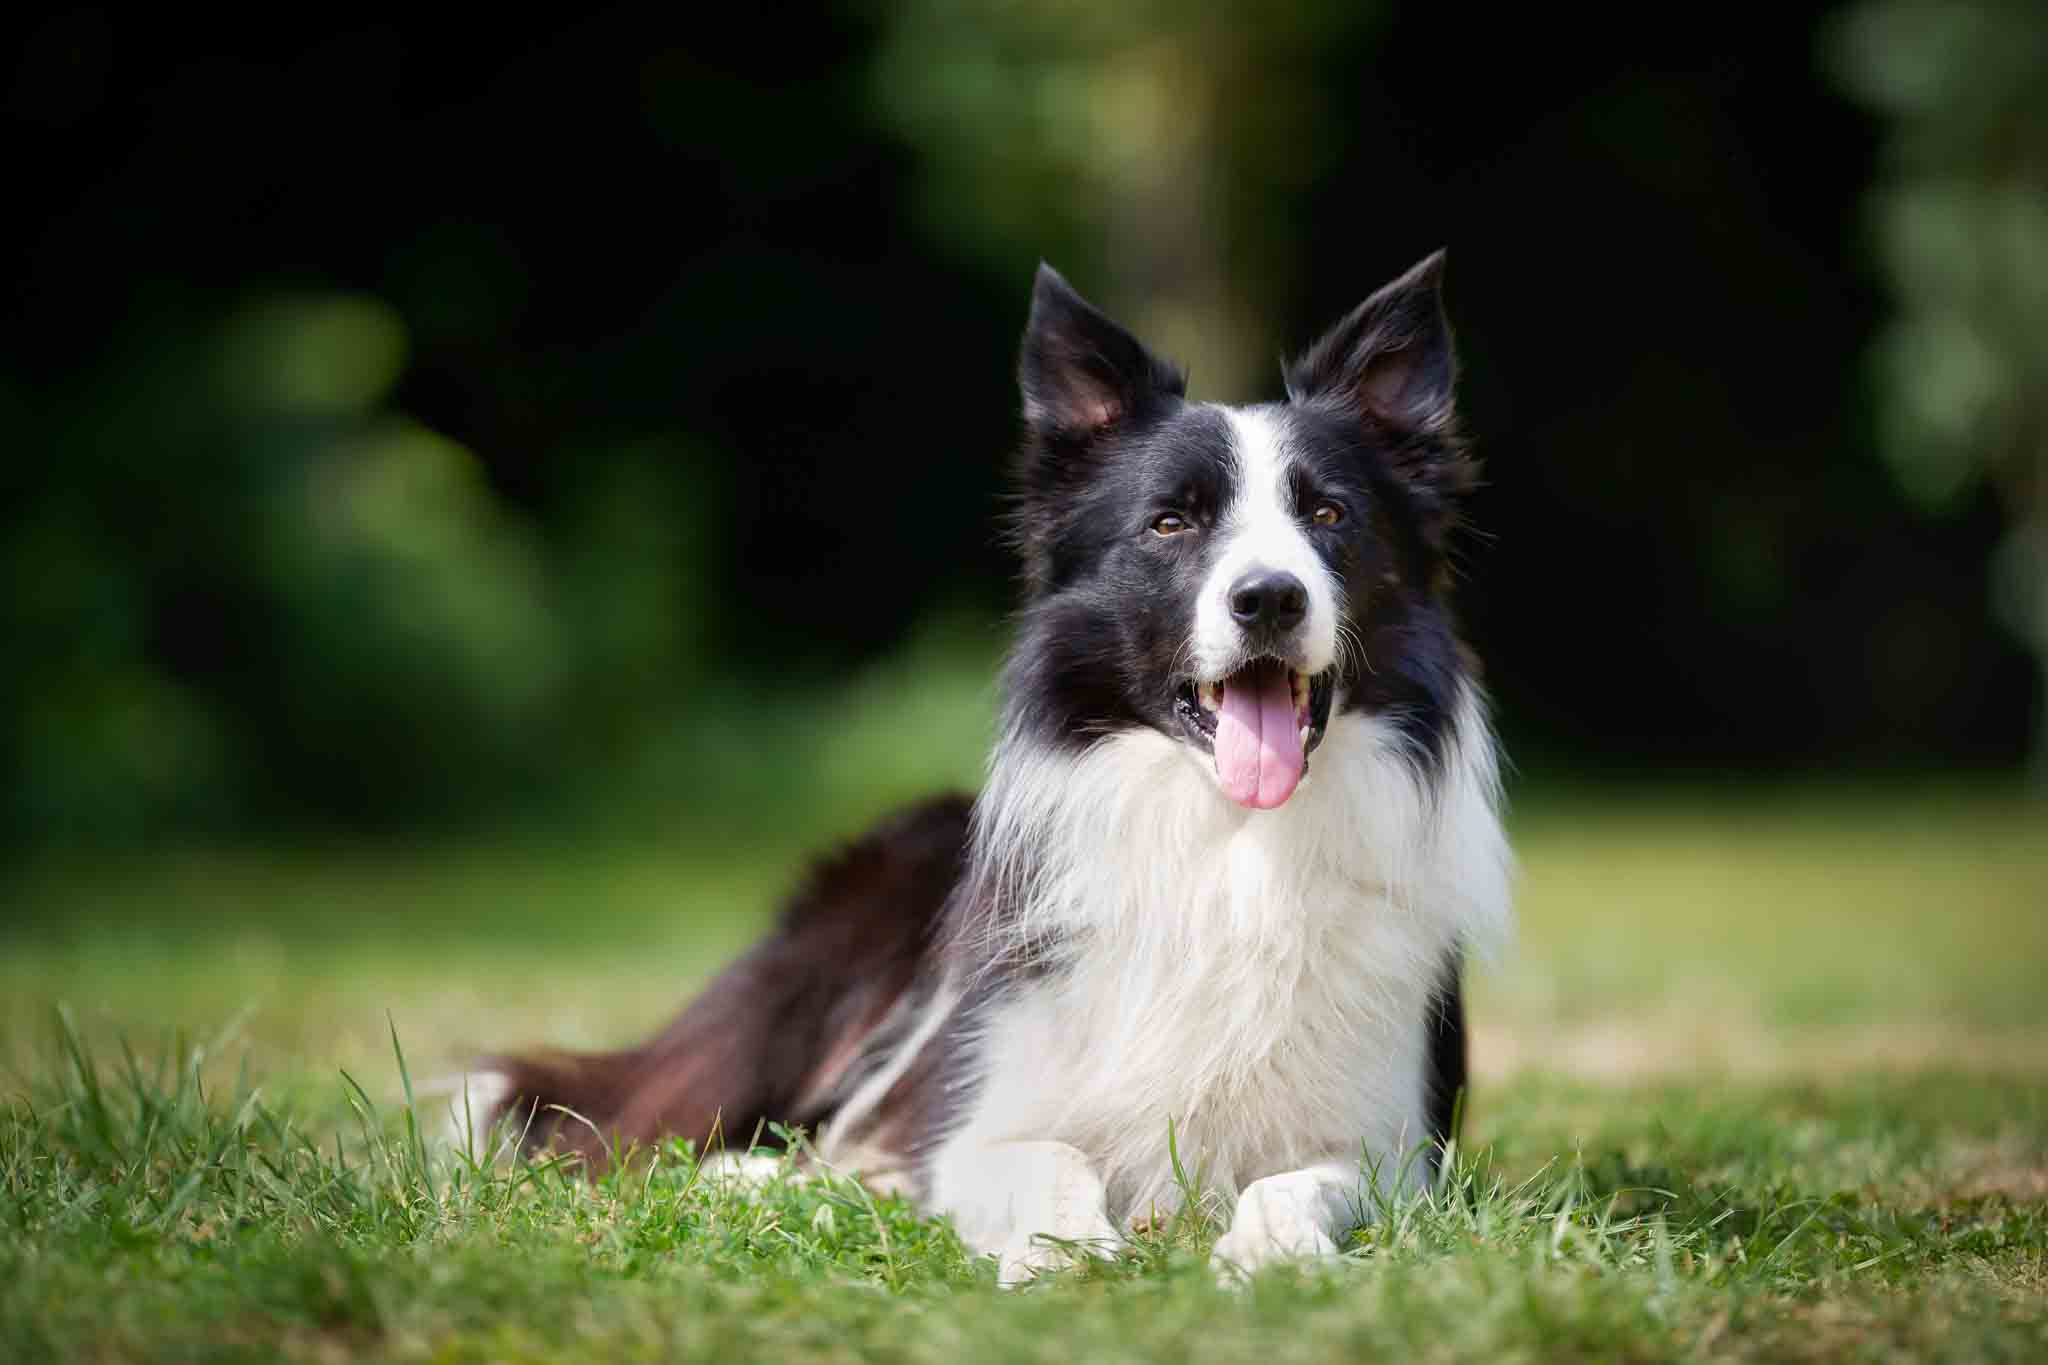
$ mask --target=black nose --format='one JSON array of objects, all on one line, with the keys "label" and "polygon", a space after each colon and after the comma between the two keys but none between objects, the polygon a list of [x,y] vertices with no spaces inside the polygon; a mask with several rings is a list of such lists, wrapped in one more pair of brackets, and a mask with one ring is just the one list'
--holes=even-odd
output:
[{"label": "black nose", "polygon": [[1289,630],[1301,623],[1307,611],[1307,591],[1301,580],[1291,573],[1256,568],[1235,582],[1229,591],[1229,605],[1233,617],[1247,629]]}]

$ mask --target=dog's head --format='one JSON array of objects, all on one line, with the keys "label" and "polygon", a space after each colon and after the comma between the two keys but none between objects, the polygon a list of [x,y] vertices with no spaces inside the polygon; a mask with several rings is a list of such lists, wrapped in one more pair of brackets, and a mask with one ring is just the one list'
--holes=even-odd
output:
[{"label": "dog's head", "polygon": [[1288,801],[1337,711],[1383,714],[1428,758],[1438,752],[1462,667],[1448,608],[1448,542],[1475,471],[1454,431],[1454,349],[1439,297],[1440,252],[1374,294],[1286,368],[1287,401],[1239,408],[1186,401],[1182,375],[1081,297],[1050,267],[1040,267],[1019,366],[1026,427],[1014,530],[1026,566],[1027,610],[1010,681],[1013,707],[1056,740],[1082,743],[1133,725],[1150,727],[1187,745],[1210,764],[1224,793],[1244,806],[1269,810]]}]

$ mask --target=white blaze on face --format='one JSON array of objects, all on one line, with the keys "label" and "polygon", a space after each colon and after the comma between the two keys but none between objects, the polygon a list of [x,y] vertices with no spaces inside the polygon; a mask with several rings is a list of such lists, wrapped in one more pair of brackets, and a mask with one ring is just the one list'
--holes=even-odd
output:
[{"label": "white blaze on face", "polygon": [[1244,661],[1242,631],[1230,612],[1230,587],[1254,569],[1292,573],[1307,587],[1308,609],[1301,633],[1301,672],[1312,675],[1331,667],[1336,654],[1337,588],[1328,569],[1312,545],[1294,507],[1284,425],[1271,410],[1220,407],[1230,425],[1238,473],[1236,491],[1214,532],[1222,546],[1196,604],[1193,649],[1194,670],[1202,680],[1219,679]]}]

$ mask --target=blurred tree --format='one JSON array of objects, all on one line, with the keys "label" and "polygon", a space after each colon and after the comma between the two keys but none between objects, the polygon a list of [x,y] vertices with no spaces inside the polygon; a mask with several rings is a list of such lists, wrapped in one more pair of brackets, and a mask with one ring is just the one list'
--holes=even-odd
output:
[{"label": "blurred tree", "polygon": [[235,819],[271,821],[312,812],[368,826],[398,826],[447,808],[462,793],[532,773],[529,754],[567,674],[567,637],[537,541],[491,490],[469,451],[387,406],[408,350],[404,325],[387,305],[359,294],[270,293],[212,317],[179,307],[142,326],[116,364],[47,399],[40,429],[26,419],[14,433],[21,449],[47,455],[15,466],[1,607],[12,654],[0,743],[15,772],[9,791],[15,828],[95,837]]},{"label": "blurred tree", "polygon": [[1869,200],[1878,253],[1898,300],[1898,312],[1875,342],[1880,428],[1884,452],[1901,487],[1931,513],[1954,510],[1981,481],[1994,487],[2005,509],[2008,531],[1993,560],[1993,588],[2002,618],[2035,655],[2040,678],[2034,744],[2036,776],[2048,782],[2048,16],[2036,0],[1867,0],[1846,10],[1827,33],[1826,53],[1842,84],[1890,120],[1886,164]]},{"label": "blurred tree", "polygon": [[1354,40],[1379,14],[1373,3],[1255,4],[1245,0],[1008,3],[1004,0],[913,0],[888,7],[871,77],[876,102],[923,155],[922,216],[933,234],[965,255],[1009,266],[1019,255],[1049,257],[1089,294],[1187,368],[1198,393],[1235,401],[1276,391],[1276,308],[1293,287],[1305,191],[1329,165],[1341,126],[1332,113],[1341,90],[1314,66],[1317,55]]},{"label": "blurred tree", "polygon": [[[595,7],[510,26],[418,8],[397,19],[88,8],[33,20],[0,92],[20,212],[0,222],[12,273],[0,335],[0,822],[15,837],[480,823],[522,813],[664,831],[749,826],[972,774],[1009,562],[990,526],[1017,412],[1009,368],[1033,262],[1043,256],[1185,363],[1205,396],[1272,395],[1275,358],[1426,250],[1449,244],[1468,420],[1490,463],[1466,607],[1515,753],[1539,769],[2010,764],[2020,751],[2030,663],[1990,621],[1981,579],[2000,511],[1983,488],[1945,519],[1909,507],[1913,452],[1890,481],[1869,443],[1870,395],[1855,366],[1881,311],[1850,228],[1873,166],[1877,124],[1814,76],[1812,25],[1836,0],[1648,29],[1546,9],[1474,11],[1413,3],[833,3],[720,12]],[[1959,64],[1967,88],[1898,107],[1897,135],[2033,102],[2020,32]],[[2026,200],[1966,214],[1967,258],[2003,263],[1966,312],[1973,337],[2019,303]],[[1955,155],[1895,156],[1894,187],[1945,169],[1991,178],[2000,114]],[[2013,312],[1989,353],[2010,367],[2041,334]],[[1987,413],[2032,413],[2024,385],[1996,367]],[[2011,491],[2020,459],[1936,461]],[[1965,22],[2023,29],[2010,8]]]}]

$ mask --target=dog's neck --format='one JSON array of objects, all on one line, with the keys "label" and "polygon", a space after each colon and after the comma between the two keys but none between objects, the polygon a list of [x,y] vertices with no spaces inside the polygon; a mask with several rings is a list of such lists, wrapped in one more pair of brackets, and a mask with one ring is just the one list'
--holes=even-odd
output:
[{"label": "dog's neck", "polygon": [[1112,944],[1168,959],[1235,948],[1270,955],[1307,942],[1367,900],[1438,920],[1451,940],[1484,951],[1507,927],[1510,858],[1500,826],[1494,748],[1480,701],[1467,691],[1441,765],[1421,760],[1396,728],[1368,715],[1337,715],[1302,787],[1283,809],[1249,811],[1226,800],[1194,749],[1149,729],[1130,729],[1075,752],[1014,736],[999,746],[976,815],[970,870],[984,951],[991,962],[1042,963],[1085,945],[1098,952]]}]

